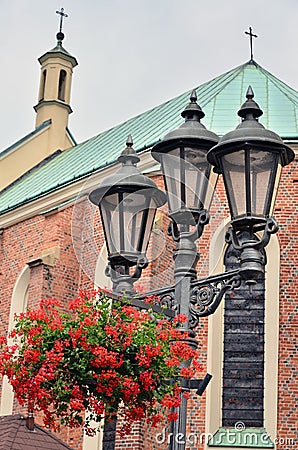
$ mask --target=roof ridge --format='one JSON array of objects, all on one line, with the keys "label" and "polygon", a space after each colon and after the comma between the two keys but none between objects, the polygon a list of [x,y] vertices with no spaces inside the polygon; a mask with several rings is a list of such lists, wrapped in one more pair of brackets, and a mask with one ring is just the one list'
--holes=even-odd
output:
[{"label": "roof ridge", "polygon": [[1,151],[0,152],[0,158],[11,150],[24,142],[29,138],[33,136],[47,126],[51,124],[51,119],[48,119],[43,122],[37,127],[32,131],[27,134],[12,144]]},{"label": "roof ridge", "polygon": [[[113,130],[126,125],[130,122],[137,120],[145,115],[163,108],[167,105],[178,99],[182,99],[186,96],[189,91],[189,93],[194,89],[189,89],[159,104],[125,120],[111,127],[106,129],[78,144],[77,147],[86,144],[87,142],[91,142],[100,136],[103,136]],[[226,75],[228,78],[231,74],[235,74],[232,79],[237,76],[237,71],[241,71],[249,62],[240,65],[234,68],[215,77],[209,81],[208,80],[201,84],[196,87],[195,89],[199,90],[205,86],[209,86],[209,84],[215,82],[219,79]],[[68,148],[63,152],[74,149],[73,147]],[[200,97],[198,100],[200,104],[201,102]],[[218,92],[220,92],[221,88]],[[208,104],[209,102],[205,103]]]},{"label": "roof ridge", "polygon": [[[243,64],[239,66],[211,80],[211,85],[207,82],[203,84],[208,86],[207,93],[211,90],[212,86],[212,82],[214,82],[220,79],[222,80],[213,96],[204,104],[201,102],[200,106],[204,107],[205,106],[215,98],[218,94],[220,92],[235,78],[239,75],[240,72],[244,70],[244,66],[247,64]],[[200,89],[201,86],[200,86],[196,89]],[[222,78],[225,77],[225,79]]]},{"label": "roof ridge", "polygon": [[30,174],[50,161],[62,153],[62,150],[58,149],[53,153],[45,158],[30,169],[26,172],[16,179],[2,190],[0,190],[0,194],[2,194],[19,182],[21,180],[25,178],[30,175]]},{"label": "roof ridge", "polygon": [[34,426],[40,430],[43,433],[49,436],[54,439],[60,444],[64,446],[64,447],[68,449],[72,449],[72,447],[71,447],[59,438],[54,434],[51,431],[47,430],[37,423],[35,423]]},{"label": "roof ridge", "polygon": [[[162,108],[176,100],[184,98],[188,92],[190,93],[193,89],[188,90],[183,92],[165,101],[134,116],[133,116],[126,120],[99,133],[83,142],[77,145],[81,145],[91,141],[95,139],[99,136],[101,136],[115,129],[125,125],[129,123],[130,121],[135,120],[151,112],[156,111]],[[225,75],[228,75],[236,71],[248,63],[246,63],[236,67],[236,68],[232,69],[227,72],[223,72],[222,74],[215,77],[209,81],[206,81],[198,86],[194,89],[201,89],[203,86],[207,86],[214,81],[221,78]],[[71,150],[71,148],[66,150]]]},{"label": "roof ridge", "polygon": [[[262,68],[264,67],[259,66],[261,72],[263,72],[278,89],[283,92],[283,93],[289,100],[298,104],[298,92],[293,88],[283,81],[279,79],[268,71],[269,70]],[[297,100],[293,100],[292,96],[297,97]]]}]

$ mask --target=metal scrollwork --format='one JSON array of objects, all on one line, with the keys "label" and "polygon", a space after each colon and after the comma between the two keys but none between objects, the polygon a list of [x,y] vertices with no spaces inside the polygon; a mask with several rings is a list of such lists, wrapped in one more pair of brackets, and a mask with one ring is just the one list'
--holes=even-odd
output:
[{"label": "metal scrollwork", "polygon": [[[236,232],[234,228],[230,227],[227,232],[225,238],[226,242],[232,245],[234,249],[240,252],[239,259],[239,265],[242,277],[246,281],[247,285],[252,286],[258,281],[258,279],[264,275],[264,267],[266,263],[266,257],[263,250],[269,243],[271,235],[278,231],[278,225],[274,218],[268,218],[262,228],[254,231],[264,231],[262,235],[254,233],[253,229],[240,232]],[[243,236],[245,232],[247,236]]]},{"label": "metal scrollwork", "polygon": [[[168,319],[172,320],[179,311],[179,306],[175,298],[175,286],[171,286],[161,289],[157,289],[149,292],[145,295],[141,295],[135,296],[131,299],[131,304],[132,304],[140,309],[147,309],[152,308],[156,312],[162,312]],[[148,304],[148,298],[150,298],[150,302]]]},{"label": "metal scrollwork", "polygon": [[214,286],[210,285],[205,285],[207,286],[197,287],[193,288],[191,295],[191,304],[195,304],[199,312],[203,312],[205,310],[206,306],[209,306],[212,302],[216,294],[216,290]]},{"label": "metal scrollwork", "polygon": [[175,312],[178,313],[178,307],[177,303],[175,299],[175,294],[173,290],[172,292],[168,292],[159,296],[160,300],[160,302],[159,303],[162,308],[166,308]]},{"label": "metal scrollwork", "polygon": [[187,235],[188,238],[194,241],[200,238],[204,230],[204,227],[209,223],[210,217],[208,211],[202,210],[199,214],[195,221],[195,225],[193,231],[187,231],[183,230],[183,226],[178,227],[177,223],[172,219],[168,227],[167,234],[172,237],[175,242],[179,242],[180,238],[181,238],[181,234]]},{"label": "metal scrollwork", "polygon": [[229,274],[225,273],[214,277],[207,283],[201,282],[192,287],[189,308],[189,326],[192,330],[198,325],[200,317],[205,317],[214,313],[219,305],[223,297],[227,291],[240,287],[241,283],[241,276],[237,273]]}]

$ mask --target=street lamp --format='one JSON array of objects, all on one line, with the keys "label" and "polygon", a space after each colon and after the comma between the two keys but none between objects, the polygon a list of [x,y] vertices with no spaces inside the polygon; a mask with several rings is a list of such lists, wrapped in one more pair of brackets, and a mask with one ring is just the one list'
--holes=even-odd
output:
[{"label": "street lamp", "polygon": [[[243,279],[251,287],[265,270],[262,251],[268,243],[271,235],[279,229],[275,220],[271,217],[282,167],[290,163],[294,157],[294,152],[274,133],[265,129],[257,119],[263,113],[253,99],[253,92],[250,86],[247,92],[247,99],[238,113],[243,120],[237,128],[220,139],[199,122],[205,116],[198,104],[195,90],[191,95],[189,104],[181,114],[186,121],[177,129],[169,133],[152,148],[152,156],[161,163],[171,222],[169,231],[177,245],[173,255],[175,263],[174,275],[175,285],[153,291],[172,314],[185,314],[189,320],[180,327],[189,346],[196,347],[195,330],[200,318],[214,313],[227,290],[239,287]],[[141,175],[135,166],[139,159],[132,147],[131,138],[119,159],[124,165],[115,175],[107,179],[96,189],[90,193],[90,201],[99,206],[109,254],[109,273],[112,279],[114,293],[125,293],[134,300],[133,284],[140,276],[147,263],[145,254],[156,209],[165,203],[165,196],[151,180]],[[209,219],[209,209],[218,173],[223,175],[231,216],[231,226],[226,235],[226,242],[241,252],[239,268],[220,274],[197,280],[196,270],[198,255],[196,243]],[[172,423],[170,450],[185,450],[187,407],[187,396],[182,395],[177,422]],[[208,373],[203,380],[181,380],[183,390],[196,389],[200,396],[211,378]],[[239,233],[249,231],[248,238],[240,238]],[[131,275],[130,268],[134,266],[136,270]],[[137,306],[142,307],[141,297]],[[176,441],[175,436],[183,437]]]},{"label": "street lamp", "polygon": [[[165,194],[159,190],[154,182],[140,173],[136,167],[139,158],[132,147],[133,142],[129,134],[126,144],[127,146],[117,160],[122,163],[122,167],[113,175],[104,180],[102,184],[90,193],[90,201],[99,207],[107,246],[109,262],[108,273],[112,279],[114,292],[119,293],[133,294],[133,283],[140,277],[142,269],[147,266],[146,252],[157,207],[162,206],[166,200]],[[134,272],[130,273],[130,268],[135,266]]]},{"label": "street lamp", "polygon": [[282,167],[288,164],[294,159],[294,151],[286,146],[280,137],[275,133],[266,129],[258,122],[258,118],[263,114],[257,103],[253,100],[254,94],[250,85],[246,95],[247,99],[237,114],[243,119],[238,127],[221,138],[219,143],[209,151],[207,159],[215,168],[218,173],[222,173],[229,203],[232,220],[231,224],[235,230],[251,229],[256,230],[262,229],[272,214]]},{"label": "street lamp", "polygon": [[[249,284],[253,284],[264,271],[263,257],[261,251],[268,243],[271,235],[278,230],[278,226],[272,216],[282,167],[290,163],[294,158],[294,151],[285,144],[277,134],[264,128],[264,126],[258,122],[258,118],[263,114],[257,103],[253,100],[254,94],[250,85],[246,95],[246,100],[237,114],[243,119],[235,130],[228,133],[220,139],[219,143],[209,151],[207,158],[210,163],[215,166],[215,171],[222,174],[229,204],[231,217],[231,226],[226,237],[226,242],[232,242],[235,249],[240,250],[240,265],[242,277]],[[244,242],[240,242],[238,236],[241,231],[248,231],[251,237]],[[257,238],[255,233],[263,231],[262,236]]]},{"label": "street lamp", "polygon": [[193,91],[190,97],[190,103],[181,114],[186,120],[178,129],[167,134],[162,141],[156,144],[152,150],[152,155],[161,165],[168,202],[169,212],[170,218],[178,225],[184,225],[184,230],[189,228],[191,225],[195,226],[202,221],[207,222],[208,211],[211,204],[212,197],[217,178],[206,158],[207,153],[218,141],[218,136],[214,133],[206,129],[200,121],[205,115],[197,103],[196,91]]}]

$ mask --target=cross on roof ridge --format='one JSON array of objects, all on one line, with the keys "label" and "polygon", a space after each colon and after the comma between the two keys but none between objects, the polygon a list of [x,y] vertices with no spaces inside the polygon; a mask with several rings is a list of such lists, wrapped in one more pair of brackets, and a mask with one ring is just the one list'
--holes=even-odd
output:
[{"label": "cross on roof ridge", "polygon": [[249,27],[249,32],[247,31],[245,31],[245,35],[246,34],[250,36],[250,59],[253,60],[253,37],[255,38],[259,37],[257,35],[252,33],[252,27]]}]

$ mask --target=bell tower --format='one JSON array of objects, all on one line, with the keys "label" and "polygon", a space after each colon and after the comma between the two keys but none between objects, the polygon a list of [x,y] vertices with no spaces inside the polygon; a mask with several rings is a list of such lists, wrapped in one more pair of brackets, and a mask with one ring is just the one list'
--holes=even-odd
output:
[{"label": "bell tower", "polygon": [[60,29],[56,36],[57,40],[57,45],[52,49],[47,52],[38,59],[41,66],[41,72],[38,99],[38,103],[34,108],[36,112],[36,129],[47,121],[51,122],[48,138],[48,154],[50,154],[58,149],[62,150],[73,145],[72,139],[68,129],[68,119],[69,115],[72,111],[70,104],[71,87],[73,68],[78,64],[76,58],[69,53],[62,45],[64,38],[64,34],[62,31],[63,18],[68,16],[64,12],[63,7],[60,11],[56,11],[60,16]]}]

